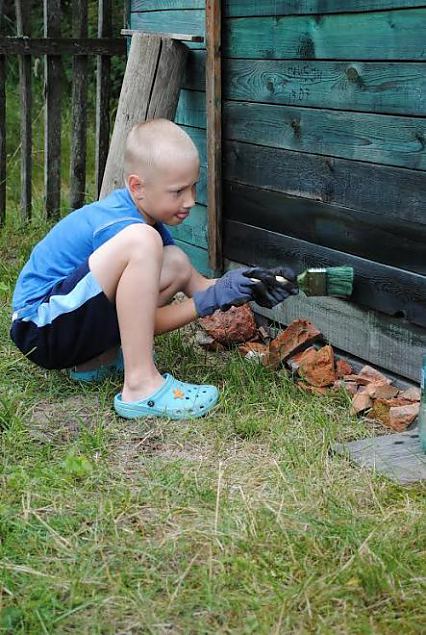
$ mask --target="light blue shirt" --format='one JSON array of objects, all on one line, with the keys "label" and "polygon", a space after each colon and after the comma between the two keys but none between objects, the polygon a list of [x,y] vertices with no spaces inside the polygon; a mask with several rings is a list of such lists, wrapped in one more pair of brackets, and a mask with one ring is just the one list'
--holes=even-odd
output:
[{"label": "light blue shirt", "polygon": [[[14,318],[28,317],[36,311],[38,306],[56,283],[64,279],[86,260],[100,246],[130,224],[138,222],[145,222],[133,201],[127,189],[114,190],[107,198],[86,205],[72,212],[58,222],[34,248],[17,281],[12,300]],[[164,246],[175,244],[170,232],[160,221],[153,225],[161,235]]]}]

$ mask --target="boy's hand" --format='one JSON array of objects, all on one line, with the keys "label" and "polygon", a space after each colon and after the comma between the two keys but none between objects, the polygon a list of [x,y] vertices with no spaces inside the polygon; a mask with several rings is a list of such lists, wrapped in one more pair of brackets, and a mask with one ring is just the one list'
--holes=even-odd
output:
[{"label": "boy's hand", "polygon": [[[291,295],[297,295],[299,291],[297,283],[297,277],[294,271],[289,267],[277,267],[272,269],[258,268],[253,268],[242,275],[249,275],[251,278],[259,280],[262,284],[254,288],[253,293],[253,299],[259,305],[267,308],[271,308],[285,300]],[[276,279],[278,277],[284,278],[286,281],[280,281]]]},{"label": "boy's hand", "polygon": [[[194,292],[193,299],[199,317],[209,315],[219,308],[224,312],[232,306],[238,306],[254,300],[262,306],[273,307],[293,293],[295,276],[291,270],[285,269],[279,271],[289,273],[288,277],[282,273],[274,275],[283,275],[288,279],[290,283],[281,283],[276,281],[274,276],[269,270],[255,267],[242,267],[228,272],[218,279],[216,283],[204,291]],[[255,277],[258,281],[250,280]]]}]

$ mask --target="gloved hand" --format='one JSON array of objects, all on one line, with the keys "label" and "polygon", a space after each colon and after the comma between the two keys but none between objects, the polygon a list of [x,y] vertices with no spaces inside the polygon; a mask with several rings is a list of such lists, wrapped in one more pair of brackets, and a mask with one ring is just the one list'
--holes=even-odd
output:
[{"label": "gloved hand", "polygon": [[[243,267],[229,271],[223,275],[216,283],[205,290],[193,293],[193,299],[199,317],[209,315],[219,308],[223,311],[229,310],[230,306],[237,306],[254,300],[262,306],[271,307],[280,302],[293,293],[295,276],[288,268],[279,268],[279,275],[289,274],[289,284],[277,282],[273,273],[266,269],[255,267]],[[250,280],[255,277],[257,281]]]},{"label": "gloved hand", "polygon": [[[299,291],[297,283],[297,277],[294,271],[288,267],[277,267],[272,269],[258,268],[252,268],[249,274],[251,278],[257,279],[262,282],[262,286],[256,286],[253,290],[253,300],[260,306],[270,308],[280,303],[286,299],[291,295],[297,295]],[[286,281],[282,282],[276,280],[276,276],[284,277]],[[246,272],[244,275],[248,275]]]}]

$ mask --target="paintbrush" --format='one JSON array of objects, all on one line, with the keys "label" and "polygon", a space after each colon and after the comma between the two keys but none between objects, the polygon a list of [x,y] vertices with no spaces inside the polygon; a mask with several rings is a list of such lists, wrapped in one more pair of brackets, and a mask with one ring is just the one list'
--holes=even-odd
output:
[{"label": "paintbrush", "polygon": [[[352,267],[344,266],[339,267],[317,268],[310,268],[297,276],[297,283],[300,289],[308,296],[329,296],[346,298],[351,296],[353,288],[354,271]],[[290,282],[281,276],[275,276],[276,280],[281,283]],[[255,278],[250,278],[254,281],[260,281]]]}]

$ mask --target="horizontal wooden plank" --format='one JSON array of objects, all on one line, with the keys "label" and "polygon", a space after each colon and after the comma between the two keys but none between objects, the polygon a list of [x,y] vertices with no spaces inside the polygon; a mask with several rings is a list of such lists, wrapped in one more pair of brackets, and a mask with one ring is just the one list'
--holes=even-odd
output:
[{"label": "horizontal wooden plank", "polygon": [[[255,311],[268,317],[275,322],[284,325],[301,318],[311,320],[320,330],[332,345],[361,359],[416,382],[419,381],[422,355],[426,349],[426,329],[411,324],[402,318],[395,318],[358,306],[354,303],[333,298],[308,298],[301,293],[297,296],[292,297],[271,310],[252,304]],[[242,265],[240,261],[225,260],[226,270]]]},{"label": "horizontal wooden plank", "polygon": [[[425,6],[425,0],[287,0],[241,0],[223,0],[223,7],[224,15],[237,17],[244,16],[263,16],[317,14],[374,11],[378,10],[403,8]],[[131,11],[156,11],[170,9],[203,9],[205,5],[205,0],[131,0]]]},{"label": "horizontal wooden plank", "polygon": [[[205,36],[205,14],[204,10],[189,10],[185,11],[179,10],[172,10],[168,11],[134,12],[129,15],[130,21],[129,28],[136,30],[141,30],[145,32],[156,33],[168,33],[172,32],[189,33]],[[184,45],[192,49],[200,49],[205,48],[205,42],[185,42]]]},{"label": "horizontal wooden plank", "polygon": [[376,114],[345,112],[329,110],[228,101],[224,105],[224,137],[229,139],[254,143],[274,147],[389,165],[426,170],[426,119]]},{"label": "horizontal wooden plank", "polygon": [[424,33],[426,28],[426,8],[402,10],[348,14],[332,14],[319,17],[307,16],[240,18],[230,18],[225,22],[224,35],[224,53],[226,57],[271,59],[284,58],[288,59],[395,60],[425,60],[426,52]]},{"label": "horizontal wooden plank", "polygon": [[192,208],[188,217],[180,224],[169,228],[174,238],[195,245],[204,249],[208,248],[207,214],[207,207],[199,204],[197,204]]},{"label": "horizontal wooden plank", "polygon": [[[367,62],[351,61],[347,62],[309,61],[246,60],[224,59],[224,95],[226,99],[345,110],[408,115],[426,115],[426,73],[422,64],[405,62]],[[189,60],[187,68],[187,88],[202,89],[203,60],[201,51],[197,57]]]},{"label": "horizontal wooden plank", "polygon": [[383,214],[379,219],[377,215],[331,205],[317,201],[287,195],[279,192],[267,191],[246,185],[224,182],[224,215],[227,219],[240,222],[304,240],[370,260],[426,275],[426,225],[399,221]]},{"label": "horizontal wooden plank", "polygon": [[309,267],[337,266],[346,265],[354,267],[355,273],[355,281],[352,302],[395,316],[405,317],[408,321],[426,328],[426,277],[389,266],[372,262],[358,257],[301,240],[225,219],[224,224],[224,257],[249,264],[255,263],[266,266],[276,266],[285,264],[294,267],[298,273]]},{"label": "horizontal wooden plank", "polygon": [[[189,34],[179,33],[162,33],[163,37],[168,39],[181,41],[192,42],[204,42],[204,37],[200,35]],[[126,29],[122,29],[120,33],[124,36],[131,36],[135,34],[143,33],[143,30]]]},{"label": "horizontal wooden plank", "polygon": [[175,241],[176,245],[182,249],[186,253],[190,259],[193,266],[202,274],[208,277],[213,277],[213,273],[209,266],[208,257],[208,251],[199,247],[183,241],[176,239]]},{"label": "horizontal wooden plank", "polygon": [[258,146],[251,144],[227,141],[224,145],[224,178],[229,181],[243,183],[257,187],[279,191],[292,195],[379,215],[378,222],[382,216],[393,217],[399,220],[426,225],[426,179],[423,172],[387,166],[383,166],[292,151]]},{"label": "horizontal wooden plank", "polygon": [[8,54],[33,55],[37,56],[46,54],[51,55],[60,55],[64,54],[81,55],[126,55],[126,43],[125,38],[98,38],[94,39],[86,38],[39,38],[17,37],[0,37],[0,53]]}]

